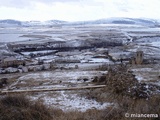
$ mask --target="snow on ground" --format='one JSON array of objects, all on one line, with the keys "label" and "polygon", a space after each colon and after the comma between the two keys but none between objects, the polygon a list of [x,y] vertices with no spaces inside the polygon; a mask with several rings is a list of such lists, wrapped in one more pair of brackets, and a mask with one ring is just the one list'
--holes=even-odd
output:
[{"label": "snow on ground", "polygon": [[34,73],[29,73],[25,75],[20,77],[18,80],[24,81],[29,80],[31,79],[37,81],[46,80],[50,79],[49,80],[57,81],[55,80],[62,80],[62,82],[65,81],[76,80],[80,78],[84,78],[85,77],[89,79],[92,77],[96,76],[97,74],[97,76],[105,73],[104,72],[104,71],[79,71],[77,70],[73,71],[61,70],[63,71],[57,70],[58,71],[54,70],[56,71],[46,71]]},{"label": "snow on ground", "polygon": [[27,52],[20,52],[24,55],[37,54],[40,53],[46,53],[55,52],[55,50],[42,50],[44,51],[39,51]]},{"label": "snow on ground", "polygon": [[88,62],[91,63],[109,63],[110,62],[109,59],[101,58],[93,58]]},{"label": "snow on ground", "polygon": [[[16,84],[14,84],[14,87],[20,85],[21,85],[21,87],[20,89],[30,89],[38,89],[65,88],[69,86],[67,85],[71,85],[71,86],[68,87],[73,87],[72,85],[79,86],[83,86],[86,85],[88,86],[94,84],[92,83],[91,82],[93,77],[96,76],[102,75],[108,72],[106,71],[97,71],[91,70],[93,71],[69,70],[57,70],[53,71],[46,71],[33,73],[29,73],[20,77],[18,77],[20,78],[17,80],[21,82],[16,82]],[[43,100],[45,104],[51,107],[58,108],[62,109],[63,111],[74,110],[83,111],[83,112],[89,109],[104,109],[109,106],[113,104],[109,103],[100,103],[96,101],[93,99],[88,99],[83,96],[79,95],[80,93],[81,95],[82,90],[77,90],[79,91],[56,91],[41,93],[34,94],[30,96],[34,101],[35,98],[35,100],[39,99]],[[37,86],[33,85],[34,86],[30,87],[26,84],[30,84],[31,81],[37,84]],[[87,77],[88,81],[84,81],[83,79]],[[40,86],[39,83],[42,83]],[[23,84],[25,85],[22,86],[22,83]],[[61,83],[58,82],[61,81]]]},{"label": "snow on ground", "polygon": [[137,69],[132,69],[132,71],[138,72],[142,71],[145,72],[149,71],[147,72],[154,70],[151,68],[141,68]]},{"label": "snow on ground", "polygon": [[160,48],[160,41],[156,42],[149,43],[153,46],[158,47]]},{"label": "snow on ground", "polygon": [[139,81],[144,81],[145,80],[143,76],[141,75],[136,75],[136,77],[135,78]]},{"label": "snow on ground", "polygon": [[36,99],[40,98],[45,101],[44,102],[45,104],[51,107],[52,105],[55,108],[59,108],[63,110],[64,111],[76,110],[84,112],[89,109],[105,109],[105,108],[110,106],[113,104],[109,103],[100,103],[94,100],[90,100],[84,97],[80,97],[75,93],[71,93],[63,91],[58,92],[54,93],[59,95],[56,98],[54,94],[54,97],[50,96],[45,96],[44,94],[44,97],[41,93],[41,95],[34,96],[36,97],[31,97],[32,99]]},{"label": "snow on ground", "polygon": [[6,43],[3,43],[3,41],[0,41],[0,56],[4,54],[11,54],[12,53],[9,49]]},{"label": "snow on ground", "polygon": [[136,79],[140,82],[149,82],[158,83],[159,82],[159,78],[158,77],[160,73],[160,70],[156,67],[158,66],[148,66],[148,67],[144,65],[144,66],[139,67],[141,68],[136,67],[138,68],[134,68],[130,69],[133,71],[133,75],[134,74]]},{"label": "snow on ground", "polygon": [[[94,58],[92,57],[98,53],[91,51],[83,51],[66,52],[59,52],[53,55],[38,57],[37,58],[49,60],[53,60],[57,57],[63,58],[67,56],[69,60],[74,58],[81,61],[81,63],[63,64],[57,64],[57,66],[65,68],[64,70],[45,71],[29,73],[23,74],[23,76],[19,77],[17,81],[10,86],[11,88],[16,89],[45,89],[63,87],[68,87],[68,85],[77,85],[88,86],[92,84],[91,81],[95,76],[99,76],[108,72],[106,71],[98,71],[94,70],[105,64],[111,64],[112,62],[107,59],[103,58]],[[23,30],[21,29],[18,30],[14,29],[3,31],[0,30],[0,42],[10,42],[19,41],[16,43],[21,44],[21,43],[30,44],[41,43],[48,42],[58,40],[64,41],[69,40],[73,41],[68,41],[70,45],[78,46],[86,44],[80,41],[76,42],[80,39],[89,38],[95,37],[90,33],[105,30],[113,30],[114,34],[121,32],[130,39],[134,36],[139,37],[149,36],[153,36],[157,35],[159,29],[155,30],[156,29],[147,29],[143,27],[137,26],[118,26],[108,25],[108,27],[104,26],[105,27],[91,26],[85,27],[79,26],[75,27],[49,28],[27,28]],[[30,96],[33,99],[41,99],[45,101],[43,102],[49,106],[60,108],[65,111],[72,110],[76,110],[85,111],[88,109],[105,109],[106,107],[111,105],[111,103],[100,103],[92,99],[88,99],[79,95],[80,91],[63,91],[53,92],[37,93]],[[147,37],[131,41],[133,46],[127,50],[135,52],[140,48],[144,51],[145,55],[150,54],[158,56],[160,51],[159,52],[160,41],[159,37]],[[159,67],[158,69],[153,68],[153,66],[149,67],[140,66],[140,68],[136,67],[131,69],[136,77],[140,82],[153,82],[160,85],[158,76],[160,75]],[[118,49],[117,51],[113,52],[112,57],[119,58],[121,54],[128,57],[130,52],[122,52]],[[35,39],[33,35],[42,35],[41,38]],[[19,37],[24,35],[31,35],[28,37]],[[78,69],[73,69],[77,65],[78,65]],[[89,80],[84,82],[84,78]],[[37,51],[42,53],[47,51],[41,51],[43,52]],[[27,55],[31,52],[23,54]],[[1,45],[0,48],[5,46]],[[70,70],[66,68],[69,68],[72,67]],[[49,38],[44,36],[50,36]],[[23,40],[29,40],[24,42]],[[35,54],[38,52],[32,52]]]},{"label": "snow on ground", "polygon": [[142,45],[147,47],[151,47],[160,48],[160,37],[149,37],[145,38],[145,37],[137,40],[137,41],[139,45]]},{"label": "snow on ground", "polygon": [[85,63],[81,62],[83,63],[79,63],[67,64],[68,65],[64,64],[57,64],[57,66],[62,67],[70,68],[74,68],[76,64],[77,66],[78,64],[78,69],[81,70],[92,70],[93,72],[94,69],[98,69],[103,66],[110,65],[108,64],[112,64],[114,63],[110,61],[109,63],[86,63],[86,61],[83,62]]},{"label": "snow on ground", "polygon": [[47,60],[54,61],[55,57],[56,58],[58,57],[53,55],[48,55],[46,56],[36,57],[35,59],[39,60],[38,59],[42,60],[46,60],[43,62],[49,61]]},{"label": "snow on ground", "polygon": [[10,42],[21,41],[30,40],[27,38],[25,38],[19,37],[24,34],[17,34],[19,33],[15,34],[9,33],[11,34],[0,34],[0,42]]}]

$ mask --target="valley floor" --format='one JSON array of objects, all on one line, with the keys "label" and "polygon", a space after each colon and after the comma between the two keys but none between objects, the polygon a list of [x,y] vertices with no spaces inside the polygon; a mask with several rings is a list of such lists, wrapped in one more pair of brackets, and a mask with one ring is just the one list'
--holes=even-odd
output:
[{"label": "valley floor", "polygon": [[[0,29],[1,33],[0,35],[5,42],[0,42],[1,65],[4,58],[11,56],[26,62],[25,70],[23,66],[4,68],[0,68],[0,76],[1,82],[4,77],[7,81],[7,84],[1,86],[1,91],[6,90],[17,90],[40,89],[58,88],[61,87],[65,88],[70,87],[91,86],[97,84],[92,81],[97,77],[106,76],[110,67],[117,65],[125,64],[130,72],[131,71],[139,83],[153,84],[160,87],[160,43],[159,28],[153,28],[141,26],[121,26],[104,25],[102,26],[65,26],[61,28],[54,27],[50,28],[28,28],[12,29],[12,33],[10,28],[6,28]],[[43,100],[46,105],[62,109],[64,111],[72,110],[85,111],[89,109],[104,109],[113,105],[112,101],[105,102],[101,102],[94,99],[90,99],[83,93],[88,93],[90,90],[78,90],[74,91],[38,92],[39,93],[25,94],[33,100]],[[131,58],[135,56],[136,51],[143,51],[144,55],[144,63],[141,65],[134,65],[129,63]],[[35,67],[35,69],[31,70],[31,67]],[[1,32],[5,31],[5,35]]]}]

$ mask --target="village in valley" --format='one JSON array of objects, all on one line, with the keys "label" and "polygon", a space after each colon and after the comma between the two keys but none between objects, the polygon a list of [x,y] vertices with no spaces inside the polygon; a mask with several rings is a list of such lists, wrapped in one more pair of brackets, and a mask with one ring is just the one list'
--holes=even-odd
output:
[{"label": "village in valley", "polygon": [[[0,94],[2,95],[12,93],[16,94],[16,91],[19,95],[22,90],[24,94],[33,100],[43,100],[45,105],[49,106],[53,106],[64,111],[73,110],[84,112],[90,109],[94,109],[101,110],[112,107],[115,105],[114,101],[108,101],[108,95],[110,94],[104,92],[103,88],[109,84],[109,89],[115,88],[116,93],[123,91],[125,95],[129,95],[135,99],[140,98],[148,99],[153,94],[160,94],[160,28],[157,26],[137,25],[123,24],[119,23],[117,24],[62,24],[50,26],[32,26],[0,27]],[[78,88],[81,90],[69,91],[62,90],[52,91],[54,89],[65,89],[68,88]],[[102,84],[102,88],[92,89],[81,89],[79,88],[98,86]],[[122,81],[119,83],[115,80]],[[123,86],[126,82],[128,85]],[[127,83],[129,83],[134,83],[131,85]],[[111,82],[112,79],[115,83]],[[126,89],[121,90],[124,87]],[[45,92],[44,90],[49,90]]]}]

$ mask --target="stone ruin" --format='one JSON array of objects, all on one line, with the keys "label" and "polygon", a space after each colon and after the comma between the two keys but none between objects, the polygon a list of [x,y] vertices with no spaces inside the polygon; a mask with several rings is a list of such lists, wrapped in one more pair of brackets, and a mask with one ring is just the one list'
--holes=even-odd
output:
[{"label": "stone ruin", "polygon": [[137,64],[135,65],[140,65],[143,64],[144,56],[144,55],[143,51],[137,51],[135,57],[132,57],[130,63],[133,65]]}]

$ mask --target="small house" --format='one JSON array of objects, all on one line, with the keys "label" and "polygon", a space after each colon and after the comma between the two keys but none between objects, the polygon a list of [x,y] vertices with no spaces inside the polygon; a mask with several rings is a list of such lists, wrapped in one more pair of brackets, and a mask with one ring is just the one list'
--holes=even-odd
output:
[{"label": "small house", "polygon": [[25,61],[23,60],[18,60],[17,58],[13,57],[6,57],[8,58],[4,58],[1,63],[1,67],[18,67],[20,65],[25,65]]}]

